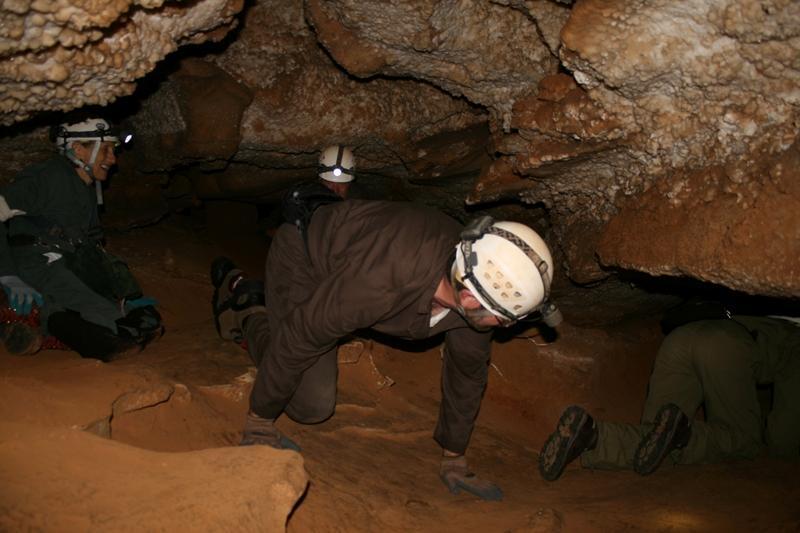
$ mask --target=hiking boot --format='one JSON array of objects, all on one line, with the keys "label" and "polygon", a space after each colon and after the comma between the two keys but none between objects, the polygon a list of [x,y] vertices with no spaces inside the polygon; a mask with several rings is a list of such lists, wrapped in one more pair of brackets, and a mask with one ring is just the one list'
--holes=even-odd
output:
[{"label": "hiking boot", "polygon": [[212,284],[215,288],[212,300],[212,311],[215,321],[215,326],[220,337],[226,340],[234,340],[238,337],[235,333],[239,329],[234,315],[230,310],[230,303],[233,290],[244,277],[243,271],[237,268],[231,259],[221,256],[212,261],[210,272]]},{"label": "hiking boot", "polygon": [[672,450],[684,448],[688,444],[691,434],[691,429],[688,418],[677,405],[670,403],[662,406],[656,415],[653,429],[641,440],[634,457],[634,470],[641,475],[647,475],[655,471],[663,460]]},{"label": "hiking boot", "polygon": [[539,460],[539,470],[541,475],[545,480],[554,481],[561,475],[566,466],[584,452],[596,448],[598,433],[593,419],[585,410],[578,406],[570,406],[562,414],[558,422],[556,429],[547,439],[540,453]]},{"label": "hiking boot", "polygon": [[41,348],[43,339],[39,329],[21,322],[0,324],[0,336],[2,336],[5,347],[10,354],[23,356],[32,355],[38,352]]},{"label": "hiking boot", "polygon": [[218,324],[221,329],[224,323],[229,325],[227,330],[220,330],[220,336],[225,339],[229,337],[236,343],[241,343],[245,341],[244,330],[246,319],[253,314],[266,312],[265,301],[265,290],[264,283],[258,280],[242,279],[236,286],[229,301],[229,307],[218,315]]},{"label": "hiking boot", "polygon": [[213,261],[211,265],[210,275],[212,283],[215,288],[220,288],[228,275],[232,273],[235,275],[242,275],[242,271],[236,268],[236,266],[231,259],[223,256],[219,256]]},{"label": "hiking boot", "polygon": [[244,339],[243,325],[246,318],[252,314],[266,311],[264,283],[257,280],[251,280],[244,277],[244,273],[229,259],[224,257],[218,257],[211,265],[211,279],[215,289],[212,301],[212,309],[218,334],[223,339],[241,343]]}]

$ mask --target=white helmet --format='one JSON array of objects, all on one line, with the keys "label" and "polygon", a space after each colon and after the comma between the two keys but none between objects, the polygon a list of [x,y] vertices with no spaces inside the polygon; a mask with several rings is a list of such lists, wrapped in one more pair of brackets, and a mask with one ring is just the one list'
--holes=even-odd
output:
[{"label": "white helmet", "polygon": [[553,273],[553,261],[548,246],[536,232],[524,224],[506,221],[495,222],[491,217],[486,216],[477,219],[466,227],[456,248],[456,256],[451,273],[454,280],[469,289],[485,309],[500,319],[501,323],[509,324],[521,319],[539,308],[549,297]]},{"label": "white helmet", "polygon": [[336,145],[325,148],[320,154],[318,172],[321,179],[332,182],[339,183],[345,183],[353,181],[355,167],[353,154],[350,148]]},{"label": "white helmet", "polygon": [[51,133],[52,140],[61,151],[65,151],[71,143],[76,141],[81,142],[112,142],[116,145],[127,143],[131,140],[132,134],[128,133],[122,134],[117,130],[111,127],[109,123],[105,120],[100,118],[95,118],[76,123],[65,123],[55,127]]}]

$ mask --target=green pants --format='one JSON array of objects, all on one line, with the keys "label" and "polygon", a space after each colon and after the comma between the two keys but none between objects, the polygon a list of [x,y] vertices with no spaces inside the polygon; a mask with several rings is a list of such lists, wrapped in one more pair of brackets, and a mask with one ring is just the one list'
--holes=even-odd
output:
[{"label": "green pants", "polygon": [[[598,447],[581,455],[582,466],[594,468],[632,468],[634,454],[642,437],[652,428],[652,422],[660,407],[667,403],[675,403],[691,420],[702,404],[706,415],[705,421],[693,421],[691,438],[686,448],[672,452],[673,461],[684,464],[714,462],[730,459],[755,457],[766,446],[771,455],[796,460],[800,457],[800,327],[780,319],[736,316],[734,320],[710,320],[694,322],[676,329],[666,337],[658,352],[640,425],[598,422]],[[773,405],[765,421],[757,395],[757,384],[773,384]]]}]

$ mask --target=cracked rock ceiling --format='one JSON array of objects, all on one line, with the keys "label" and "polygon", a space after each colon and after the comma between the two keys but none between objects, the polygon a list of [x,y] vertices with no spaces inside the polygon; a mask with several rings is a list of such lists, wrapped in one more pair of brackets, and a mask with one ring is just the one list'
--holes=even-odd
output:
[{"label": "cracked rock ceiling", "polygon": [[800,297],[800,147],[800,2],[788,0],[589,0],[576,2],[547,0],[304,0],[198,0],[190,2],[147,0],[6,0],[0,9],[0,153],[5,179],[45,151],[44,124],[89,106],[109,106],[115,117],[133,125],[139,135],[135,168],[123,167],[120,183],[133,187],[148,181],[204,199],[272,201],[288,183],[312,175],[317,150],[330,143],[354,145],[364,185],[383,197],[422,199],[463,217],[476,209],[507,214],[536,225],[547,219],[547,236],[562,258],[563,271],[576,283],[591,283],[618,267],[658,275],[687,276],[762,295]]}]

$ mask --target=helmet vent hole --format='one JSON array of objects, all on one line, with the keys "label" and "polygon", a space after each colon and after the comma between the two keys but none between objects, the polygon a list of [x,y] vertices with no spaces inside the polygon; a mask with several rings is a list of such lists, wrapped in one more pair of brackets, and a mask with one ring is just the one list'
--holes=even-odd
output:
[{"label": "helmet vent hole", "polygon": [[496,277],[498,279],[502,279],[504,277],[502,272],[498,271],[497,270]]},{"label": "helmet vent hole", "polygon": [[519,298],[521,297],[521,293],[517,291],[514,292],[514,296],[515,298]]},{"label": "helmet vent hole", "polygon": [[492,260],[488,260],[487,263],[488,266],[490,267],[494,267],[494,264]]},{"label": "helmet vent hole", "polygon": [[520,309],[521,309],[521,305],[517,304],[518,305],[514,305],[514,310],[516,311]]},{"label": "helmet vent hole", "polygon": [[504,292],[503,293],[502,291],[501,296],[503,299],[508,299],[508,293]]},{"label": "helmet vent hole", "polygon": [[513,287],[511,283],[510,282],[506,282],[505,284],[505,288],[510,289]]},{"label": "helmet vent hole", "polygon": [[490,280],[491,278],[491,276],[488,272],[484,274],[485,279]]},{"label": "helmet vent hole", "polygon": [[500,284],[496,283],[494,283],[493,286],[494,289],[499,290],[500,288]]}]

